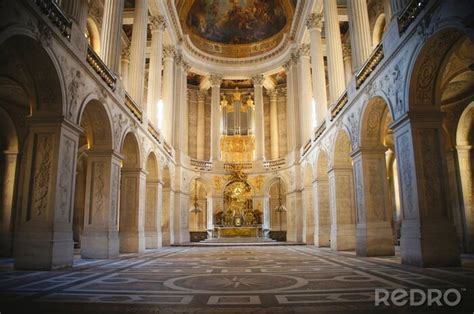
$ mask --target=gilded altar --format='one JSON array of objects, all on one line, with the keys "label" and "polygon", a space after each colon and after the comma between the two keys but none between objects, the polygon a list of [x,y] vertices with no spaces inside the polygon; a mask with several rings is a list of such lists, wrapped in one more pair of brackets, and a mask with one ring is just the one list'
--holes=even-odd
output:
[{"label": "gilded altar", "polygon": [[237,171],[232,174],[228,184],[224,187],[224,207],[223,211],[219,212],[215,215],[215,226],[218,227],[218,237],[241,236],[254,237],[259,236],[259,228],[262,224],[262,212],[253,208],[252,193],[252,188],[246,179],[246,175],[242,171]]}]

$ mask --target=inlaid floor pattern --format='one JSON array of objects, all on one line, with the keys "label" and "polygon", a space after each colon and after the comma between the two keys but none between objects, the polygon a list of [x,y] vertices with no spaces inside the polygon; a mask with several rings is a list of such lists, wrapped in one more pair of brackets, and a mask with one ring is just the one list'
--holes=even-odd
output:
[{"label": "inlaid floor pattern", "polygon": [[[177,247],[165,248],[139,255],[127,254],[115,260],[94,260],[76,259],[73,268],[53,271],[14,271],[11,259],[0,259],[0,314],[13,312],[50,313],[276,313],[365,313],[369,312],[400,313],[409,311],[424,312],[458,312],[474,313],[474,269],[469,267],[463,268],[433,268],[425,269],[400,265],[399,257],[373,258],[360,258],[349,252],[340,253],[310,246],[241,246],[237,247]],[[374,307],[375,288],[383,288],[391,290],[398,288],[416,288],[426,290],[432,288],[458,288],[462,293],[463,302],[460,307],[454,308],[419,307],[415,308],[399,307]]]}]

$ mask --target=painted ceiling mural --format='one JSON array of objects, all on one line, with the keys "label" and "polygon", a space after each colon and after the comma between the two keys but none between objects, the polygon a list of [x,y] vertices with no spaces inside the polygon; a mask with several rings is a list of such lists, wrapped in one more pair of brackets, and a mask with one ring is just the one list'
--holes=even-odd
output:
[{"label": "painted ceiling mural", "polygon": [[178,1],[177,6],[183,31],[188,35],[196,47],[209,53],[226,57],[247,57],[267,52],[279,44],[284,34],[289,32],[294,12],[295,1],[285,0],[231,0],[227,1],[217,0],[190,0],[188,1]]}]

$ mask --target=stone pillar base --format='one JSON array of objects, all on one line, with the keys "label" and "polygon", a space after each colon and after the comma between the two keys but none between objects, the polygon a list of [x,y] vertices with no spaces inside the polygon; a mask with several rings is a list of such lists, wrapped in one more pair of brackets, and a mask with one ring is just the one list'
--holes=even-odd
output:
[{"label": "stone pillar base", "polygon": [[120,253],[143,253],[145,250],[145,238],[143,232],[124,231],[120,231],[119,235],[120,237]]},{"label": "stone pillar base", "polygon": [[351,224],[331,225],[331,241],[330,245],[331,249],[338,251],[354,250],[356,242],[355,237],[356,239],[356,234],[355,225]]},{"label": "stone pillar base", "polygon": [[447,221],[428,222],[421,225],[416,221],[403,221],[401,232],[401,252],[402,264],[424,267],[459,266],[461,265],[460,253],[458,248],[455,229],[453,225]]},{"label": "stone pillar base", "polygon": [[[72,238],[72,232],[66,232],[59,234],[53,235],[49,232],[40,232],[36,233],[23,233],[18,235],[15,240],[14,249],[14,268],[17,270],[49,270],[66,267],[71,267],[73,263],[74,251],[74,244]],[[55,237],[58,237],[69,240],[56,240]]]},{"label": "stone pillar base", "polygon": [[155,249],[161,247],[162,243],[161,244],[162,240],[160,238],[159,233],[155,231],[146,231],[145,241],[146,245],[145,244],[146,249]]},{"label": "stone pillar base", "polygon": [[81,258],[91,258],[106,259],[115,258],[119,257],[119,240],[117,231],[111,232],[101,231],[93,231],[89,230],[84,232],[81,239]]},{"label": "stone pillar base", "polygon": [[322,228],[321,226],[319,231],[315,232],[314,241],[314,245],[318,247],[329,247],[330,245],[330,227],[329,225]]},{"label": "stone pillar base", "polygon": [[391,226],[389,222],[372,222],[374,223],[360,224],[357,225],[356,250],[357,256],[392,256],[395,254],[393,240],[393,234]]}]

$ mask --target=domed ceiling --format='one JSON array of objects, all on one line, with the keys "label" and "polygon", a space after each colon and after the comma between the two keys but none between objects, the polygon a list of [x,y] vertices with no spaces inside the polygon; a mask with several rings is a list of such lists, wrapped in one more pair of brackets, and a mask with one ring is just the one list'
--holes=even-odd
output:
[{"label": "domed ceiling", "polygon": [[271,50],[281,42],[284,34],[289,32],[293,17],[296,0],[231,0],[227,1],[217,0],[182,0],[176,2],[181,25],[184,33],[189,35],[191,40],[196,47],[208,53],[218,56],[240,58],[254,56]]}]

